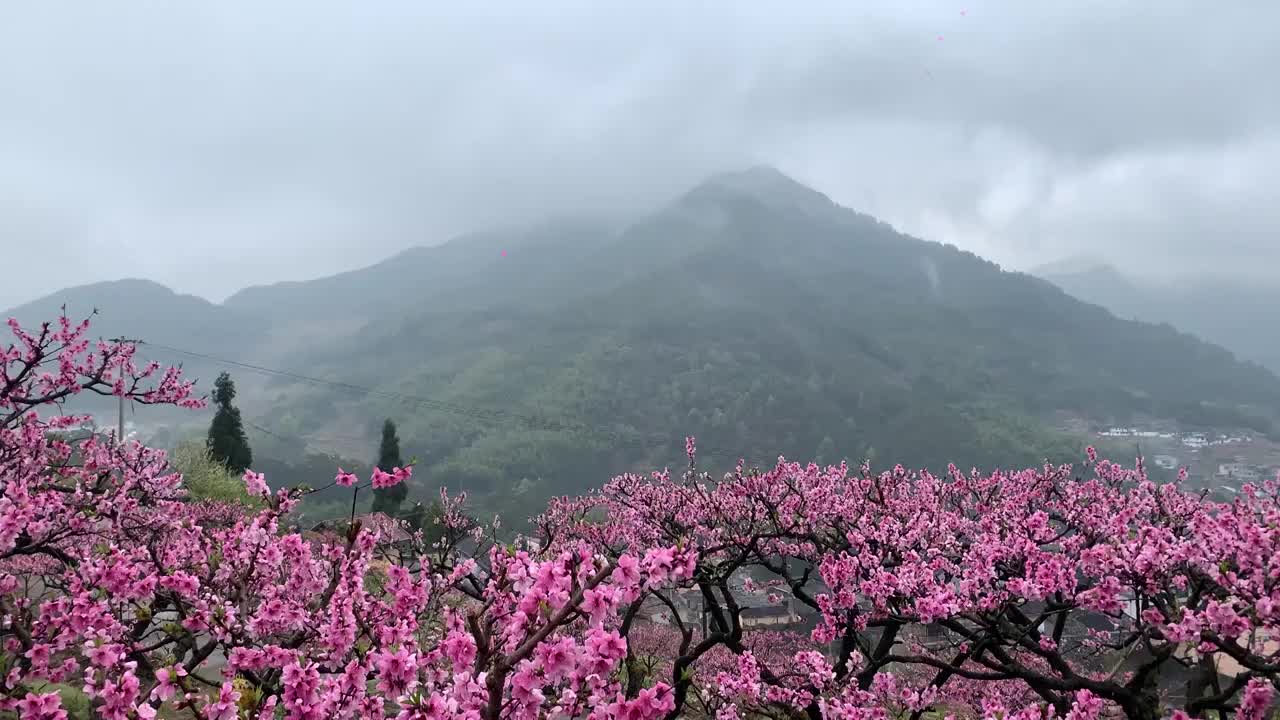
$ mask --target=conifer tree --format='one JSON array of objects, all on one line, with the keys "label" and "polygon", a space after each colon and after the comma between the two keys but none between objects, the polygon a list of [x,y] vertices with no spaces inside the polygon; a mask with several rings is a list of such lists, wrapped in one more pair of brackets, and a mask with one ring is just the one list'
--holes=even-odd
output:
[{"label": "conifer tree", "polygon": [[[376,466],[385,472],[392,472],[394,468],[403,466],[396,427],[392,419],[386,419],[383,426],[378,459]],[[374,489],[372,511],[395,515],[408,494],[408,488],[404,482],[391,487]]]},{"label": "conifer tree", "polygon": [[240,412],[232,403],[236,393],[234,383],[227,372],[223,372],[216,378],[213,399],[217,409],[208,432],[207,444],[211,457],[234,474],[239,475],[252,465],[252,453],[242,423]]}]

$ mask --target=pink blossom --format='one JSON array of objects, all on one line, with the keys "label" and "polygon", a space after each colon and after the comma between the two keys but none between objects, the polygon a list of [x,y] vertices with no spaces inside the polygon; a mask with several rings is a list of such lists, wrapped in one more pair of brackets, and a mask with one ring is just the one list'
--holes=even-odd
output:
[{"label": "pink blossom", "polygon": [[411,690],[416,681],[417,658],[408,648],[402,647],[394,652],[382,652],[374,654],[374,664],[379,676],[378,688],[392,697],[396,697]]},{"label": "pink blossom", "polygon": [[412,467],[396,467],[389,473],[375,467],[372,474],[371,483],[373,488],[378,489],[392,487],[405,481],[411,477],[412,473]]},{"label": "pink blossom", "polygon": [[1263,720],[1266,716],[1266,712],[1271,704],[1274,692],[1272,686],[1260,678],[1255,677],[1250,680],[1244,691],[1237,716],[1242,720]]},{"label": "pink blossom", "polygon": [[[1069,702],[1071,720],[1119,716],[1125,702],[1148,702],[1124,671],[1109,674],[1118,641],[1153,650],[1150,683],[1173,717],[1188,717],[1168,668],[1230,657],[1254,673],[1247,683],[1226,684],[1216,715],[1235,708],[1245,720],[1266,718],[1279,676],[1269,639],[1280,635],[1280,482],[1245,488],[1231,503],[1219,503],[1087,453],[1088,465],[945,473],[779,461],[771,467],[695,474],[693,437],[688,438],[689,471],[619,475],[585,497],[553,499],[531,526],[538,542],[507,544],[499,524],[473,521],[461,496],[442,491],[438,543],[393,537],[375,522],[307,533],[291,527],[309,491],[285,488],[272,496],[261,473],[245,472],[245,487],[264,501],[254,508],[190,502],[162,451],[107,436],[67,442],[54,435],[77,425],[57,404],[78,391],[117,392],[144,402],[199,405],[180,373],[143,362],[132,345],[87,341],[85,327],[63,319],[34,330],[10,324],[15,340],[0,352],[0,451],[0,648],[7,658],[0,713],[39,718],[64,717],[56,696],[40,690],[55,681],[81,687],[103,718],[153,717],[153,703],[189,701],[194,716],[232,720],[240,697],[228,677],[275,678],[261,689],[259,716],[323,720],[372,716],[485,718],[496,705],[504,718],[651,718],[702,713],[731,718],[812,713],[838,719],[888,720],[918,712],[1023,720],[1051,718],[1038,688]],[[758,587],[802,613],[811,632],[750,627]],[[227,658],[225,681],[211,698],[183,678],[192,644]],[[373,472],[371,486],[388,487],[411,479],[412,467]],[[939,683],[938,669],[955,663],[966,670]],[[356,476],[338,469],[335,484],[357,487]],[[893,644],[874,641],[886,627],[896,629]]]},{"label": "pink blossom", "polygon": [[60,696],[56,693],[30,694],[17,702],[21,717],[25,720],[67,720],[67,712],[62,708]]},{"label": "pink blossom", "polygon": [[167,701],[171,699],[182,690],[179,684],[181,678],[187,675],[186,669],[179,665],[173,668],[161,668],[156,671],[157,684],[151,692],[151,697],[163,701]]},{"label": "pink blossom", "polygon": [[265,476],[261,473],[255,473],[250,470],[246,470],[243,476],[243,481],[248,492],[252,496],[264,498],[270,497],[270,490],[265,481]]}]

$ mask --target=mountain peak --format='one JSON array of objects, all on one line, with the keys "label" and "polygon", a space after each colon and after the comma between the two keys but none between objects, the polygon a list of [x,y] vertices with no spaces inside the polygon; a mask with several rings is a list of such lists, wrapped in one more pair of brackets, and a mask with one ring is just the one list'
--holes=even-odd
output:
[{"label": "mountain peak", "polygon": [[794,209],[809,213],[829,212],[837,206],[826,195],[794,179],[774,167],[766,165],[757,165],[745,169],[719,173],[710,177],[692,190],[685,196],[687,200],[697,201],[729,197],[745,197],[770,207]]},{"label": "mountain peak", "polygon": [[92,284],[86,287],[96,290],[107,290],[119,292],[130,293],[136,296],[155,296],[172,297],[180,294],[163,284],[146,278],[123,278],[118,280],[108,281]]},{"label": "mountain peak", "polygon": [[139,278],[125,278],[63,288],[19,306],[4,311],[3,316],[13,315],[20,317],[32,314],[38,307],[43,314],[48,314],[50,308],[57,308],[61,305],[68,305],[69,312],[79,313],[91,310],[100,298],[111,298],[114,302],[137,303],[163,303],[171,301],[179,295],[165,285],[151,280]]},{"label": "mountain peak", "polygon": [[823,194],[807,186],[782,172],[775,167],[767,165],[758,165],[739,170],[722,172],[709,177],[700,187],[711,187],[755,194],[801,194],[826,198]]},{"label": "mountain peak", "polygon": [[706,184],[733,186],[779,187],[796,186],[808,189],[800,183],[771,165],[754,165],[744,169],[721,172],[714,175],[707,179]]}]

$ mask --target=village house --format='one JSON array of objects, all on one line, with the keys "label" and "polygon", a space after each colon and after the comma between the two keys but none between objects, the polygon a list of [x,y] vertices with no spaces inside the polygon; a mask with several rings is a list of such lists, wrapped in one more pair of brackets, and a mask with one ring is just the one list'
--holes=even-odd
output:
[{"label": "village house", "polygon": [[744,630],[787,627],[799,623],[802,619],[792,608],[789,603],[777,605],[769,605],[744,608],[740,614],[740,620]]},{"label": "village house", "polygon": [[[734,578],[730,583],[731,590],[741,609],[739,617],[744,630],[750,630],[767,628],[778,629],[799,625],[804,619],[798,611],[795,599],[786,588],[754,588],[748,591],[744,578]],[[665,594],[670,601],[670,606],[650,595],[641,606],[640,617],[655,624],[671,626],[677,625],[676,619],[678,614],[679,623],[688,626],[703,627],[708,618],[704,611],[704,599],[699,588],[683,588]]]},{"label": "village house", "polygon": [[1240,482],[1254,482],[1258,480],[1261,475],[1258,469],[1251,465],[1241,462],[1220,463],[1217,472],[1219,476]]}]

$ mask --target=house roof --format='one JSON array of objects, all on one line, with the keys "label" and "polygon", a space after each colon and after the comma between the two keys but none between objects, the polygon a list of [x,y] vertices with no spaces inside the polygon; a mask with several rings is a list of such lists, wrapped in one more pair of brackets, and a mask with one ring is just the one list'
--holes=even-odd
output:
[{"label": "house roof", "polygon": [[744,618],[757,618],[788,617],[793,613],[784,605],[777,605],[775,606],[763,606],[744,608],[740,611],[740,616]]}]

